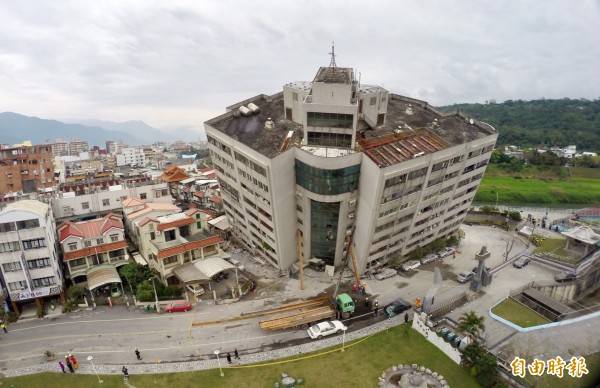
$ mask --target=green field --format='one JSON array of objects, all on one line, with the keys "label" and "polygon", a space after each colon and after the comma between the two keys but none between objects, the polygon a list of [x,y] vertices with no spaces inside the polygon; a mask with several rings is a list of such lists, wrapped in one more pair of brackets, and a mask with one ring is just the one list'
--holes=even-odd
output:
[{"label": "green field", "polygon": [[518,173],[506,173],[493,165],[489,165],[475,198],[475,202],[523,205],[528,204],[562,204],[587,205],[600,204],[600,169],[582,168],[574,168],[570,169],[555,167],[543,168],[529,167]]},{"label": "green field", "polygon": [[[478,387],[477,383],[467,371],[456,364],[418,333],[403,325],[375,335],[346,349],[346,352],[335,351],[324,355],[308,354],[301,355],[304,359],[279,364],[240,369],[224,368],[225,378],[220,378],[218,370],[152,375],[135,375],[130,377],[130,383],[137,388],[156,387],[266,387],[272,387],[282,372],[305,379],[304,386],[324,388],[331,387],[377,387],[377,379],[385,369],[400,363],[408,364],[415,363],[425,366],[443,375],[451,387]],[[1,387],[22,388],[86,388],[99,386],[94,375],[69,375],[45,373],[0,381]],[[102,376],[104,388],[123,387],[122,376]]]},{"label": "green field", "polygon": [[493,313],[501,317],[510,321],[523,328],[539,325],[552,322],[538,313],[537,312],[510,298],[509,297],[492,309]]}]

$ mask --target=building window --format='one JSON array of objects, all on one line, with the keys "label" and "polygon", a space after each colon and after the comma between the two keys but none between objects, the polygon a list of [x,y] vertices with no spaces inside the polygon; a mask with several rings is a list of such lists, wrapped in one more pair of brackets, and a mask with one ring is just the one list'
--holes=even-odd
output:
[{"label": "building window", "polygon": [[21,263],[18,261],[14,261],[16,262],[12,262],[6,263],[2,265],[4,272],[9,272],[18,271],[22,269]]},{"label": "building window", "polygon": [[89,209],[89,202],[82,202],[81,207],[82,205],[82,209]]},{"label": "building window", "polygon": [[20,246],[18,241],[11,241],[13,242],[8,242],[0,243],[0,253],[20,251]]},{"label": "building window", "polygon": [[70,268],[72,268],[80,266],[86,266],[87,264],[86,258],[81,258],[72,260],[68,261]]},{"label": "building window", "polygon": [[50,259],[48,258],[39,258],[41,259],[28,260],[27,263],[29,269],[33,269],[49,267],[51,265],[50,263]]},{"label": "building window", "polygon": [[50,276],[50,277],[39,278],[35,279],[32,280],[33,287],[36,288],[48,286],[55,284],[55,280],[54,276]]},{"label": "building window", "polygon": [[179,256],[176,255],[168,257],[163,260],[163,264],[166,266],[167,265],[173,264],[178,262],[178,257]]},{"label": "building window", "polygon": [[375,105],[377,101],[377,97],[371,97],[370,100],[370,104],[371,106]]},{"label": "building window", "polygon": [[150,232],[150,240],[154,240],[156,237],[155,232]]},{"label": "building window", "polygon": [[12,282],[8,283],[8,288],[9,286],[10,291],[15,291],[22,290],[27,288],[27,284],[25,280],[21,280],[23,281]]},{"label": "building window", "polygon": [[162,196],[167,196],[168,194],[168,189],[162,189],[161,192]]},{"label": "building window", "polygon": [[331,170],[312,167],[296,159],[295,163],[296,183],[302,187],[316,194],[329,195],[335,195],[355,191],[358,187],[360,172],[360,165],[357,165],[344,168]]},{"label": "building window", "polygon": [[16,230],[15,225],[15,223],[11,222],[7,223],[0,223],[0,233],[4,233],[14,231]]},{"label": "building window", "polygon": [[176,236],[176,234],[175,229],[171,229],[173,230],[164,231],[165,241],[170,241],[175,240]]},{"label": "building window", "polygon": [[354,116],[351,114],[334,113],[318,112],[307,112],[307,125],[313,127],[320,127],[343,128],[352,128]]},{"label": "building window", "polygon": [[104,239],[102,238],[98,238],[96,241],[97,244],[100,245],[98,244],[102,244],[104,243]]},{"label": "building window", "polygon": [[71,243],[69,243],[68,246],[69,251],[72,251],[77,249],[77,243],[75,242]]},{"label": "building window", "polygon": [[87,240],[85,241],[84,242],[84,246],[86,247],[90,247],[92,244],[91,240]]},{"label": "building window", "polygon": [[119,237],[119,235],[117,234],[111,234],[110,236],[111,242],[117,242]]},{"label": "building window", "polygon": [[348,134],[343,134],[320,132],[316,132],[312,131],[307,133],[307,139],[308,145],[325,146],[329,147],[348,148],[351,146],[352,139],[352,135]]},{"label": "building window", "polygon": [[41,239],[24,240],[23,242],[23,246],[25,250],[34,249],[45,247],[46,247],[46,243],[44,238],[39,238]]},{"label": "building window", "polygon": [[339,214],[340,206],[340,202],[328,203],[311,200],[311,255],[324,260],[328,265],[333,265],[335,257]]},{"label": "building window", "polygon": [[105,206],[109,206],[110,204],[110,200],[108,199],[103,199],[102,201],[102,205]]},{"label": "building window", "polygon": [[147,198],[147,193],[141,193],[140,195],[140,199],[142,200],[146,200]]},{"label": "building window", "polygon": [[17,229],[20,230],[33,228],[37,228],[40,226],[39,221],[38,219],[32,219],[30,220],[19,221],[15,224],[17,224]]},{"label": "building window", "polygon": [[196,223],[197,229],[202,229],[202,224],[201,222],[198,222]]}]

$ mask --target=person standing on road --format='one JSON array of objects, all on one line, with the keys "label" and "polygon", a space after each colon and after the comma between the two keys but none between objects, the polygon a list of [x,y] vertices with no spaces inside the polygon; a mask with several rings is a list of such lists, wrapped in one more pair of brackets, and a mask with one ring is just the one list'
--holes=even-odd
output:
[{"label": "person standing on road", "polygon": [[65,364],[61,361],[58,362],[60,369],[61,367],[62,373],[66,373],[65,366]]},{"label": "person standing on road", "polygon": [[0,326],[4,332],[4,333],[8,333],[6,326],[6,324],[3,320],[0,324]]},{"label": "person standing on road", "polygon": [[128,370],[126,366],[123,366],[122,369],[123,377],[126,382],[128,379]]},{"label": "person standing on road", "polygon": [[408,312],[406,312],[404,318],[405,324],[407,324],[409,320]]},{"label": "person standing on road", "polygon": [[232,362],[231,356],[229,352],[228,352],[226,356],[226,357],[228,364],[231,364]]},{"label": "person standing on road", "polygon": [[140,352],[136,347],[135,352],[135,353],[137,360],[142,360]]},{"label": "person standing on road", "polygon": [[239,360],[240,359],[239,354],[237,348],[234,350],[234,355],[235,359]]},{"label": "person standing on road", "polygon": [[68,357],[69,356],[65,356],[65,361],[68,368],[70,372],[70,373],[74,373],[75,372],[73,366],[70,361]]}]

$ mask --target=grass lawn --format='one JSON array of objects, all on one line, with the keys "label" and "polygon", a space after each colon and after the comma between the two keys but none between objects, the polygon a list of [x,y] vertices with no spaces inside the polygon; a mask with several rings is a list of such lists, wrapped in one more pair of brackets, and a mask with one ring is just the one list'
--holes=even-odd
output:
[{"label": "grass lawn", "polygon": [[587,169],[583,168],[571,169],[569,174],[565,173],[560,174],[552,169],[545,171],[537,168],[525,169],[525,172],[509,174],[490,164],[475,198],[475,202],[495,203],[497,198],[499,204],[585,204],[590,205],[600,203],[600,169]]},{"label": "grass lawn", "polygon": [[492,309],[493,313],[514,323],[524,328],[534,326],[552,322],[551,321],[524,305],[510,298],[509,297]]},{"label": "grass lawn", "polygon": [[[528,374],[527,381],[536,387],[553,388],[561,388],[565,387],[576,388],[588,388],[597,387],[597,385],[600,381],[600,353],[596,353],[585,357],[586,359],[586,365],[589,373],[581,378],[573,378],[565,371],[563,379],[561,379],[551,375],[545,375],[538,377],[533,377]],[[568,363],[569,359],[564,361]]]},{"label": "grass lawn", "polygon": [[562,238],[544,238],[534,252],[540,254],[544,255],[548,255],[552,258],[570,263],[574,263],[578,261],[578,257],[572,255],[564,249],[566,245],[567,240]]},{"label": "grass lawn", "polygon": [[[378,376],[387,368],[400,363],[418,363],[441,373],[452,387],[478,387],[477,383],[466,370],[457,365],[419,334],[411,329],[406,331],[403,325],[375,335],[366,340],[346,349],[346,352],[336,352],[282,364],[240,369],[225,369],[225,377],[221,378],[217,370],[182,373],[131,376],[129,382],[137,388],[154,387],[249,387],[272,387],[282,372],[305,379],[305,387],[376,387]],[[94,375],[67,375],[46,373],[8,379],[1,386],[15,388],[80,388],[98,386]],[[104,381],[102,388],[122,387],[122,376],[102,376]]]}]

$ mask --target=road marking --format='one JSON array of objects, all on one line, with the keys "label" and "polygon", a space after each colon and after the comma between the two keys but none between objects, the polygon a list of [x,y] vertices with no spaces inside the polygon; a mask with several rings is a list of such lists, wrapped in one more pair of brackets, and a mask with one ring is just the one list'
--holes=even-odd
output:
[{"label": "road marking", "polygon": [[[47,324],[21,328],[17,328],[11,329],[11,332],[23,331],[30,330],[38,328],[44,328],[52,326],[66,325],[71,324],[91,323],[108,322],[121,322],[125,321],[148,320],[158,319],[175,318],[186,318],[186,315],[170,315],[151,317],[125,318],[113,319],[87,320],[79,321],[65,322],[51,323]],[[197,313],[197,315],[207,315],[212,314],[207,312],[205,313]]]},{"label": "road marking", "polygon": [[[209,346],[228,344],[238,342],[241,340],[235,339],[234,340],[230,340],[208,343],[184,345],[180,345],[164,347],[150,348],[139,348],[140,352],[169,350],[194,347]],[[92,353],[96,354],[105,353],[131,353],[132,349],[114,350],[97,350],[87,349],[77,350],[70,349],[66,350],[53,352],[57,354],[67,353],[80,354],[85,353],[87,354]],[[289,331],[284,333],[280,333],[268,335],[246,338],[242,338],[241,343],[249,341],[281,336],[291,334]],[[0,362],[17,361],[29,358],[40,358],[40,352],[35,353],[14,358],[0,359]],[[40,341],[49,338],[44,338],[42,339],[37,339],[34,341]],[[11,344],[4,344],[0,346],[14,345],[15,343]],[[294,340],[298,338],[290,338]]]}]

